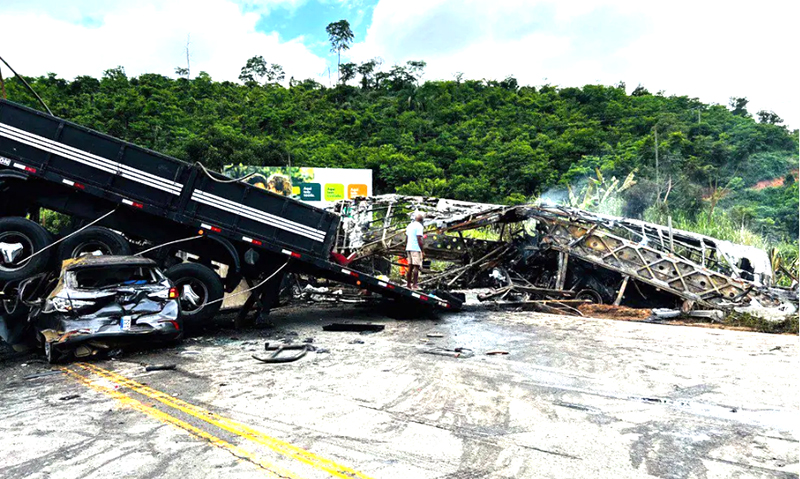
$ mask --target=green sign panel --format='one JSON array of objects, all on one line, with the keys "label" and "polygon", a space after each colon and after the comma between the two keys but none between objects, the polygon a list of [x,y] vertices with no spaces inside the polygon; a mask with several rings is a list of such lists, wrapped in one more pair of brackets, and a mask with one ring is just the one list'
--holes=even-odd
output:
[{"label": "green sign panel", "polygon": [[300,199],[303,201],[321,201],[321,185],[318,183],[302,183],[300,186]]}]

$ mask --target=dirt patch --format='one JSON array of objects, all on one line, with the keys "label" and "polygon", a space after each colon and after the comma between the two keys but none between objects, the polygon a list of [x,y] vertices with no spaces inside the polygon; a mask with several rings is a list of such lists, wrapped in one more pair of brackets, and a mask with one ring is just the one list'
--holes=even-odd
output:
[{"label": "dirt patch", "polygon": [[609,319],[626,320],[644,320],[652,316],[652,311],[649,309],[638,309],[622,306],[594,304],[581,304],[576,308],[586,316]]}]

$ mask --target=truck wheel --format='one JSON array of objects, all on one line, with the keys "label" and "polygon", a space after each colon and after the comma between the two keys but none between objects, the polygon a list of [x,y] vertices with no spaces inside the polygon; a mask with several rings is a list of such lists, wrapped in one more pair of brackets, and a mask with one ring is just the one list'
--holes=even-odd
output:
[{"label": "truck wheel", "polygon": [[64,240],[59,246],[58,253],[58,257],[61,261],[71,258],[78,258],[85,255],[131,255],[131,247],[126,239],[108,228],[92,226]]},{"label": "truck wheel", "polygon": [[212,270],[208,267],[197,263],[182,263],[166,270],[165,274],[174,284],[178,291],[181,308],[181,315],[185,322],[192,324],[198,324],[214,317],[221,307],[221,300],[207,306],[207,303],[223,298],[224,290],[221,278]]},{"label": "truck wheel", "polygon": [[41,272],[45,269],[53,251],[47,250],[31,258],[26,260],[32,254],[45,248],[51,241],[50,234],[40,225],[24,218],[16,217],[0,218],[0,282],[20,280]]}]

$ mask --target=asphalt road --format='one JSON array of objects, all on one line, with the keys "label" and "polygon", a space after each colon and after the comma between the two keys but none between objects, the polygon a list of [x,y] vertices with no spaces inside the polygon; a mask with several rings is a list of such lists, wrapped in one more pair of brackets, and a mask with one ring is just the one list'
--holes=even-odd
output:
[{"label": "asphalt road", "polygon": [[[486,312],[453,314],[436,320],[394,321],[365,309],[309,306],[279,311],[271,317],[277,327],[243,332],[221,329],[185,341],[176,348],[128,353],[117,359],[72,364],[49,375],[26,379],[28,375],[52,371],[49,365],[32,355],[5,355],[0,364],[0,478],[247,477],[439,478],[628,477],[798,477],[798,337],[525,313]],[[288,338],[297,342],[313,337],[313,345],[330,352],[312,352],[297,362],[279,365],[262,364],[250,356],[263,353],[264,341],[276,342]],[[334,321],[368,321],[387,325],[385,331],[373,334],[322,332],[321,325]],[[433,347],[473,349],[474,357],[447,357],[420,352]],[[175,363],[177,370],[145,372],[144,364]],[[490,350],[508,350],[508,355],[486,356]]]}]

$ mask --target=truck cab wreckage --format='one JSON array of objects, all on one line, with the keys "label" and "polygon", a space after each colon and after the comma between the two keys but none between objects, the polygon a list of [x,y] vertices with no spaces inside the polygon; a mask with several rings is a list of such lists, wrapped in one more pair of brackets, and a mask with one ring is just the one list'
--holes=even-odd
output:
[{"label": "truck cab wreckage", "polygon": [[479,300],[510,300],[511,304],[537,303],[541,309],[563,312],[575,311],[570,303],[591,302],[653,307],[679,307],[685,312],[695,308],[746,312],[768,318],[781,318],[797,313],[797,288],[776,287],[769,256],[763,250],[657,224],[600,214],[569,207],[541,204],[513,206],[472,203],[438,198],[386,195],[339,202],[335,208],[343,217],[337,237],[337,249],[362,262],[371,259],[374,265],[385,264],[404,250],[404,228],[412,211],[420,211],[426,214],[426,256],[435,263],[420,284],[441,289],[493,287],[479,296]]}]

